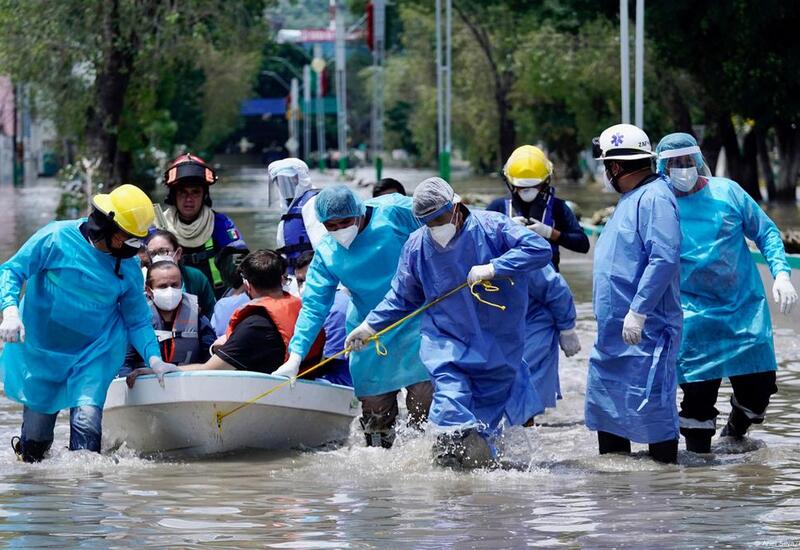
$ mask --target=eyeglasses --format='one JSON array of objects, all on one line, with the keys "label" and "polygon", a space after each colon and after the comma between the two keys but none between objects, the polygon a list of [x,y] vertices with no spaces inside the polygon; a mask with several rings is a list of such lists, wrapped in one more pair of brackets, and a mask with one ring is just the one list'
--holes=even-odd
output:
[{"label": "eyeglasses", "polygon": [[148,253],[152,256],[173,256],[175,252],[169,248],[163,247],[158,249],[151,249],[153,250],[148,249]]},{"label": "eyeglasses", "polygon": [[140,238],[131,237],[124,240],[124,244],[130,247],[135,248],[137,249],[141,247],[143,243],[142,239]]}]

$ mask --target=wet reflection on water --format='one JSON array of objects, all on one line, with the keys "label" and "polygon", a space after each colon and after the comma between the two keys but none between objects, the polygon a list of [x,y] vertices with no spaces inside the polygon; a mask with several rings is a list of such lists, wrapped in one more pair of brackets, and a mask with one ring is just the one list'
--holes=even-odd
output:
[{"label": "wet reflection on water", "polygon": [[[745,453],[717,445],[714,458],[700,458],[681,450],[679,466],[661,466],[641,457],[596,456],[596,437],[582,426],[586,364],[595,329],[591,311],[591,257],[566,253],[562,266],[578,300],[578,331],[584,348],[576,357],[562,360],[561,380],[564,399],[532,429],[515,428],[507,432],[504,443],[507,457],[531,467],[529,471],[457,473],[435,469],[429,461],[430,438],[401,433],[396,447],[390,451],[366,448],[355,426],[346,447],[323,452],[253,453],[214,460],[163,462],[139,459],[126,449],[102,456],[65,451],[68,433],[63,414],[57,426],[54,458],[40,465],[18,464],[7,442],[19,430],[20,406],[0,398],[0,544],[15,548],[127,548],[133,546],[199,548],[315,548],[570,547],[718,547],[785,546],[800,541],[800,345],[797,317],[781,321],[775,335],[779,391],[768,411],[766,424],[753,430],[756,450]],[[232,214],[252,248],[273,245],[278,206],[269,207],[268,192],[258,169],[214,188],[215,206]],[[4,258],[48,217],[38,213],[55,208],[54,192],[34,187],[9,194],[1,188],[0,224],[15,228],[0,238],[0,258]],[[724,384],[718,405],[723,419],[729,411],[730,387]]]}]

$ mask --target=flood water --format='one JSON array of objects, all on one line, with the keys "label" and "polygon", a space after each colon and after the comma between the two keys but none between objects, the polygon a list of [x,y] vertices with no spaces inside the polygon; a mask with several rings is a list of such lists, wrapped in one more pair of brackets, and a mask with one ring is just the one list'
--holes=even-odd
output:
[{"label": "flood water", "polygon": [[[65,451],[69,432],[63,417],[57,427],[53,458],[39,465],[17,463],[8,442],[18,432],[22,408],[0,396],[0,544],[14,548],[118,548],[141,547],[221,548],[484,548],[563,547],[723,548],[800,546],[800,312],[775,321],[779,393],[773,397],[766,424],[754,429],[746,447],[715,446],[716,456],[705,460],[681,450],[678,466],[657,465],[642,457],[596,456],[596,437],[583,426],[583,403],[587,357],[595,334],[591,308],[591,257],[566,253],[561,265],[578,301],[578,331],[584,349],[572,359],[561,358],[562,401],[533,428],[508,430],[503,443],[507,458],[528,465],[527,471],[457,473],[433,468],[428,454],[432,439],[402,433],[392,451],[365,447],[355,428],[346,445],[334,450],[275,454],[255,453],[202,461],[158,461],[139,458],[125,448],[103,456]],[[253,249],[273,244],[278,211],[270,205],[262,170],[244,168],[213,189],[216,207],[231,214]],[[45,182],[38,187],[15,190],[0,187],[0,261],[5,259],[38,227],[51,218],[58,196]],[[576,186],[558,192],[582,205],[586,214],[614,199]],[[489,193],[498,182],[475,179],[458,184],[461,193]],[[724,385],[719,402],[720,426],[729,410],[729,386]],[[790,210],[776,216],[797,227],[800,223]],[[422,178],[419,172],[399,172],[399,179]]]}]

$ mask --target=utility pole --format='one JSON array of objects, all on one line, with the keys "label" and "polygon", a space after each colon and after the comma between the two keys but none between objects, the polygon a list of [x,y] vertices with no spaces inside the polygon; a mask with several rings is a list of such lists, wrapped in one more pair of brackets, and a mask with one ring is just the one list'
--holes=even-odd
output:
[{"label": "utility pole", "polygon": [[629,27],[628,0],[620,0],[620,54],[621,72],[620,76],[621,80],[621,107],[622,123],[630,123],[630,95],[629,56]]},{"label": "utility pole", "polygon": [[22,85],[17,84],[13,87],[14,91],[14,124],[12,145],[13,147],[13,182],[14,186],[22,186],[24,183],[24,149],[23,126],[23,109],[24,111],[22,92]]},{"label": "utility pole", "polygon": [[343,177],[347,168],[348,158],[347,129],[347,106],[346,95],[347,91],[346,76],[346,29],[344,16],[345,12],[344,0],[335,0],[335,51],[337,111],[338,148],[340,153],[339,166],[341,174]]},{"label": "utility pole", "polygon": [[326,65],[324,58],[322,56],[322,50],[320,44],[315,44],[314,49],[312,68],[316,75],[316,119],[317,141],[318,159],[319,171],[325,171],[325,156],[326,152],[325,133],[325,119],[323,93],[323,84],[324,72]]},{"label": "utility pole", "polygon": [[372,4],[373,14],[373,82],[372,129],[372,154],[376,172],[376,182],[380,181],[382,174],[382,168],[384,109],[384,67],[385,45],[385,0],[373,0]]},{"label": "utility pole", "polygon": [[297,78],[292,78],[290,86],[290,102],[289,125],[289,138],[285,144],[291,157],[298,157],[299,142],[298,138],[299,134],[299,82]]},{"label": "utility pole", "polygon": [[442,179],[449,180],[451,171],[450,166],[451,142],[450,132],[451,124],[451,98],[452,76],[451,72],[452,52],[452,23],[451,0],[445,0],[444,17],[444,29],[442,29],[442,0],[436,0],[435,5],[437,82],[437,136],[439,155],[439,172]]},{"label": "utility pole", "polygon": [[311,106],[311,67],[307,64],[303,66],[303,102],[302,107],[303,129],[303,156],[307,163],[310,163],[311,140],[310,116]]},{"label": "utility pole", "polygon": [[636,0],[635,39],[635,84],[634,115],[635,123],[639,128],[643,128],[643,76],[644,54],[644,0]]}]

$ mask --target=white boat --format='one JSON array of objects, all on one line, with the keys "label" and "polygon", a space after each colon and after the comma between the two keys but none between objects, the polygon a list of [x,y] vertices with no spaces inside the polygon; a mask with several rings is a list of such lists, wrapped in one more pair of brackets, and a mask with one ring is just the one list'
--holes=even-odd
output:
[{"label": "white boat", "polygon": [[343,441],[348,437],[353,418],[360,413],[359,403],[350,387],[331,384],[323,381],[298,380],[293,388],[287,385],[225,417],[218,423],[218,413],[224,413],[285,382],[286,378],[246,371],[200,371],[167,374],[163,389],[152,375],[139,377],[133,389],[128,388],[124,379],[115,379],[108,390],[103,419],[103,448],[116,448],[123,444],[140,454],[173,457],[196,457],[250,449],[281,450],[296,448],[313,448],[329,443]]}]

